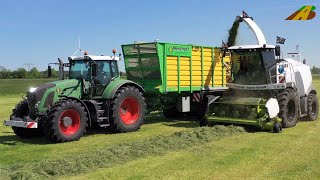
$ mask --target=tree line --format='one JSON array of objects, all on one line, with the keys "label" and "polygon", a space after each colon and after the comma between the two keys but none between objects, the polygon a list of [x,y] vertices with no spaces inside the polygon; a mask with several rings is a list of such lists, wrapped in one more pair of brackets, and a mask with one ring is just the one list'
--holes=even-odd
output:
[{"label": "tree line", "polygon": [[[39,71],[36,67],[34,67],[29,71],[28,71],[24,68],[19,68],[15,70],[12,71],[8,69],[2,68],[0,70],[0,79],[35,79],[44,78],[48,78],[48,70],[43,71]],[[53,69],[52,70],[52,74],[51,78],[59,78],[59,73],[57,70]],[[126,77],[126,73],[124,72],[120,72],[120,76]],[[65,72],[65,76],[68,76],[68,72],[66,70]]]},{"label": "tree line", "polygon": [[[15,70],[12,71],[8,69],[4,69],[4,68],[0,70],[0,79],[29,79],[44,78],[48,78],[48,72],[47,70],[43,71],[39,71],[36,67],[34,67],[29,71],[28,71],[24,68],[19,68]],[[58,71],[52,69],[52,74],[51,78],[58,78]]]},{"label": "tree line", "polygon": [[318,68],[314,66],[313,67],[311,70],[312,74],[320,74],[320,68]]}]

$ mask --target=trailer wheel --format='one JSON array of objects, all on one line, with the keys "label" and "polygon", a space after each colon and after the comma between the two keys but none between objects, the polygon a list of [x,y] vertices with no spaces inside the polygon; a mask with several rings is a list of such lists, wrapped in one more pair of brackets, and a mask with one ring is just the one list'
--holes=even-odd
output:
[{"label": "trailer wheel", "polygon": [[146,106],[145,99],[143,96],[142,92],[141,92],[136,88],[131,86],[127,86],[119,89],[116,94],[114,99],[112,100],[111,107],[111,117],[110,121],[111,129],[116,132],[130,132],[138,130],[143,123],[143,122],[145,115]]},{"label": "trailer wheel", "polygon": [[78,101],[70,100],[62,100],[57,103],[53,106],[48,114],[48,118],[45,125],[44,132],[47,137],[53,142],[67,142],[79,140],[81,136],[83,136],[86,131],[88,124],[87,111],[86,113],[85,109]]},{"label": "trailer wheel", "polygon": [[[28,138],[39,137],[43,136],[42,130],[39,128],[35,129],[31,129],[19,127],[12,127],[13,130],[16,135],[21,138]],[[28,114],[29,109],[28,104],[26,100],[24,100],[22,101],[16,105],[16,106],[12,111],[12,113],[11,117],[18,117],[22,118],[23,116],[27,116]]]},{"label": "trailer wheel", "polygon": [[298,101],[297,96],[294,90],[290,89],[286,89],[278,96],[278,100],[280,111],[278,115],[282,120],[282,126],[285,128],[293,127],[296,125],[298,117]]},{"label": "trailer wheel", "polygon": [[315,94],[309,94],[308,97],[307,102],[308,118],[308,119],[312,121],[317,120],[318,116],[319,107],[317,95]]}]

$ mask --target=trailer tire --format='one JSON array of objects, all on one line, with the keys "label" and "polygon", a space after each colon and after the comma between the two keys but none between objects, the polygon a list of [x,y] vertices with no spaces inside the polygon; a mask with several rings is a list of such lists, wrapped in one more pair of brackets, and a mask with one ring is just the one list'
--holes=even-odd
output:
[{"label": "trailer tire", "polygon": [[[13,132],[19,137],[23,139],[24,138],[28,138],[39,137],[43,136],[42,130],[38,128],[36,129],[31,129],[19,127],[12,127]],[[28,114],[29,109],[27,100],[22,100],[24,101],[19,102],[12,111],[12,113],[11,117],[18,117],[22,118],[23,116],[27,116]]]},{"label": "trailer tire", "polygon": [[48,117],[45,123],[44,132],[47,137],[53,142],[57,143],[64,142],[76,141],[80,139],[80,137],[84,135],[86,131],[88,124],[88,120],[87,113],[82,105],[78,102],[74,100],[68,99],[66,100],[62,100],[56,103],[51,109],[48,113]]},{"label": "trailer tire", "polygon": [[145,99],[142,93],[138,88],[131,86],[126,86],[121,88],[117,91],[115,96],[111,103],[111,110],[110,114],[111,119],[110,120],[111,130],[115,132],[130,132],[135,131],[139,129],[143,123],[145,115],[146,107]]},{"label": "trailer tire", "polygon": [[307,100],[308,119],[311,121],[313,121],[317,120],[318,116],[319,106],[318,99],[316,94],[309,94]]},{"label": "trailer tire", "polygon": [[279,114],[278,115],[282,120],[282,126],[285,128],[293,127],[296,125],[298,117],[298,99],[296,94],[294,90],[292,89],[286,89],[277,97],[280,110]]}]

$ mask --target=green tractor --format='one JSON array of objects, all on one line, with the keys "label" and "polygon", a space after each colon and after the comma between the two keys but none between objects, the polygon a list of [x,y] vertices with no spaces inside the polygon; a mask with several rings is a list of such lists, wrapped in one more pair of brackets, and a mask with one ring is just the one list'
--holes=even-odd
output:
[{"label": "green tractor", "polygon": [[[66,142],[79,140],[85,133],[87,128],[94,126],[105,127],[115,132],[129,132],[138,130],[143,123],[146,106],[144,95],[145,91],[142,87],[133,81],[121,79],[118,68],[117,61],[121,60],[120,57],[116,57],[114,52],[114,56],[93,56],[85,54],[84,56],[77,57],[73,56],[68,58],[69,63],[63,63],[59,58],[59,63],[53,63],[59,65],[60,73],[60,80],[44,84],[36,88],[31,88],[26,97],[14,108],[9,120],[3,123],[8,126],[12,126],[14,133],[21,138],[25,138],[45,135],[53,142]],[[69,78],[64,80],[64,67],[69,67]],[[49,64],[48,71],[48,75],[51,76],[51,67]]]}]

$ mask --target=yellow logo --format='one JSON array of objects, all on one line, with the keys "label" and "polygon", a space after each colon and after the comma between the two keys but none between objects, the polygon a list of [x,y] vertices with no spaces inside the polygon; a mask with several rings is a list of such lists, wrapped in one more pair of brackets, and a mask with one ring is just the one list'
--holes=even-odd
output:
[{"label": "yellow logo", "polygon": [[56,90],[57,93],[60,93],[61,91],[60,87],[59,89],[58,87]]},{"label": "yellow logo", "polygon": [[317,14],[313,11],[317,8],[314,6],[309,5],[307,6],[303,6],[297,11],[285,19],[286,20],[309,20],[313,19],[316,15]]}]

